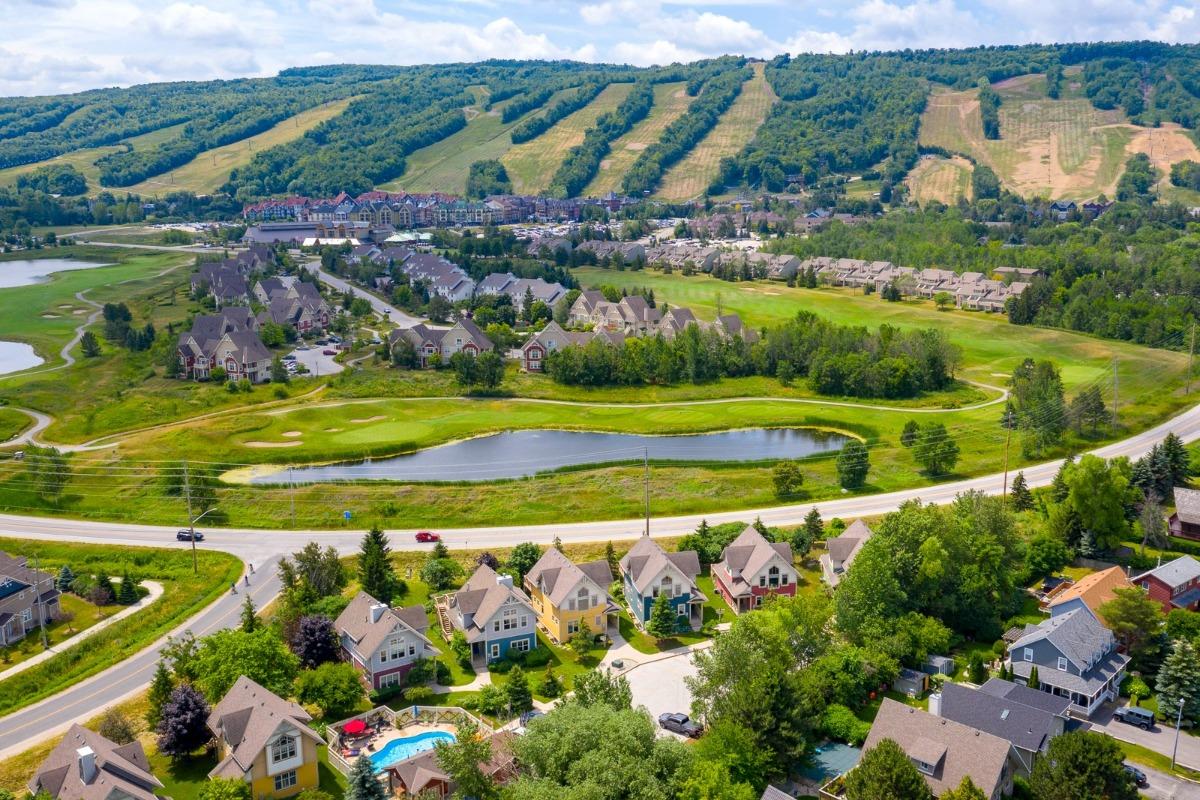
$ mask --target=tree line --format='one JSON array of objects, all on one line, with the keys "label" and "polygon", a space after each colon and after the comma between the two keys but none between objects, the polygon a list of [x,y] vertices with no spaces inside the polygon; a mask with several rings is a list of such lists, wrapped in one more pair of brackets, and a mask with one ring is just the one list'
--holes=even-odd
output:
[{"label": "tree line", "polygon": [[610,82],[602,79],[594,79],[586,82],[572,94],[560,100],[552,106],[542,115],[529,119],[512,129],[510,137],[513,144],[519,144],[534,139],[552,127],[564,118],[581,109],[593,101]]},{"label": "tree line", "polygon": [[809,312],[800,312],[794,320],[765,331],[761,340],[753,344],[698,325],[690,325],[670,340],[660,335],[649,337],[631,337],[614,346],[597,339],[583,346],[569,346],[548,354],[545,365],[547,374],[557,382],[576,385],[625,385],[695,383],[753,374],[773,376],[786,384],[803,378],[820,394],[874,398],[902,398],[951,387],[958,358],[957,349],[937,330],[904,331],[885,325],[874,331],[831,323]]},{"label": "tree line", "polygon": [[583,142],[570,150],[555,173],[548,190],[551,195],[562,197],[571,197],[579,195],[600,169],[601,161],[609,154],[611,142],[627,132],[648,115],[654,103],[654,88],[648,81],[637,81],[629,94],[614,111],[603,113],[585,133]]}]

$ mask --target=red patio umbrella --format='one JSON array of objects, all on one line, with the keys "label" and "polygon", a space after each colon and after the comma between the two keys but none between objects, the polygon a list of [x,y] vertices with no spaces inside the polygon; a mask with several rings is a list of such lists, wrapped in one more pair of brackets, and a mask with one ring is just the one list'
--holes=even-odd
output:
[{"label": "red patio umbrella", "polygon": [[343,729],[343,733],[350,735],[356,735],[365,732],[367,725],[360,719],[354,719],[344,725]]}]

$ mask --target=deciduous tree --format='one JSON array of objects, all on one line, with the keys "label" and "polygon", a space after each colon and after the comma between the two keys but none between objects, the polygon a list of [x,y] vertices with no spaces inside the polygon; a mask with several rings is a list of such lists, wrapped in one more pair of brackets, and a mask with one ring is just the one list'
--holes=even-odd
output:
[{"label": "deciduous tree", "polygon": [[157,729],[157,744],[159,752],[175,758],[188,756],[212,737],[207,728],[207,720],[210,710],[204,696],[189,684],[184,683],[175,688],[162,708],[161,715]]},{"label": "deciduous tree", "polygon": [[1030,781],[1030,787],[1036,800],[1078,800],[1082,798],[1103,798],[1107,800],[1137,800],[1138,794],[1132,779],[1123,766],[1123,753],[1116,741],[1105,734],[1092,732],[1069,732],[1053,738],[1045,755],[1037,760]]},{"label": "deciduous tree", "polygon": [[863,754],[856,768],[847,774],[845,782],[847,800],[934,800],[932,792],[909,758],[897,743],[890,739],[883,739],[874,747]]},{"label": "deciduous tree", "polygon": [[321,614],[303,615],[295,625],[288,644],[299,660],[299,666],[310,669],[337,659],[340,647],[337,633],[330,618]]},{"label": "deciduous tree", "polygon": [[353,711],[364,697],[364,691],[358,672],[353,665],[343,662],[326,662],[314,669],[302,670],[297,677],[295,684],[295,695],[301,702],[317,706],[326,718],[333,717],[336,713]]},{"label": "deciduous tree", "polygon": [[854,489],[861,488],[864,484],[870,467],[868,447],[860,439],[851,439],[843,446],[836,459],[836,467],[840,485],[846,489]]},{"label": "deciduous tree", "polygon": [[286,646],[274,630],[261,628],[251,633],[244,633],[238,629],[223,630],[199,640],[199,645],[195,658],[196,682],[207,697],[222,698],[240,676],[245,676],[278,695],[289,696],[300,661]]},{"label": "deciduous tree", "polygon": [[574,683],[574,691],[572,701],[586,706],[605,704],[618,711],[632,709],[632,693],[627,679],[623,676],[614,674],[608,668],[592,670],[576,677]]}]

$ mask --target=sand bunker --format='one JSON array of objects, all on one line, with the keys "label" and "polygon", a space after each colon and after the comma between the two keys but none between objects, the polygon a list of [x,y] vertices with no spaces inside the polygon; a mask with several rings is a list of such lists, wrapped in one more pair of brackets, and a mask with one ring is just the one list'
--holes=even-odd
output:
[{"label": "sand bunker", "polygon": [[338,428],[329,428],[324,430],[324,432],[329,433],[335,433],[340,432],[344,429]]},{"label": "sand bunker", "polygon": [[39,316],[45,319],[56,319],[60,317],[60,315],[51,313],[45,313]]},{"label": "sand bunker", "polygon": [[385,415],[377,415],[367,418],[361,418],[351,419],[350,422],[354,424],[363,424],[387,419]]},{"label": "sand bunker", "polygon": [[302,441],[273,442],[249,441],[244,443],[245,447],[256,448],[284,448],[302,445]]},{"label": "sand bunker", "polygon": [[302,436],[302,431],[287,431],[280,434],[286,438],[294,438]]}]

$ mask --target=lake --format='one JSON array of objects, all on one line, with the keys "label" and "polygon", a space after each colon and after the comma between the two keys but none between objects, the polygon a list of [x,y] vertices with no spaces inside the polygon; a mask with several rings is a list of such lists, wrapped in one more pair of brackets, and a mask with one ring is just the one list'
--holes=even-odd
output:
[{"label": "lake", "polygon": [[482,481],[528,477],[546,471],[568,467],[640,460],[646,452],[651,460],[685,462],[726,461],[749,461],[793,459],[839,450],[850,438],[845,435],[812,429],[783,429],[750,429],[681,436],[644,436],[627,434],[549,430],[511,431],[469,439],[397,456],[343,464],[297,467],[254,477],[251,481],[259,484],[306,483],[369,480],[415,481]]},{"label": "lake", "polygon": [[0,289],[11,288],[45,282],[51,274],[64,271],[90,269],[110,265],[108,264],[67,259],[48,258],[5,261],[0,261]]},{"label": "lake", "polygon": [[4,341],[0,341],[0,375],[26,370],[44,363],[43,359],[36,354],[32,346],[24,343]]}]

